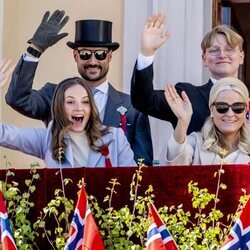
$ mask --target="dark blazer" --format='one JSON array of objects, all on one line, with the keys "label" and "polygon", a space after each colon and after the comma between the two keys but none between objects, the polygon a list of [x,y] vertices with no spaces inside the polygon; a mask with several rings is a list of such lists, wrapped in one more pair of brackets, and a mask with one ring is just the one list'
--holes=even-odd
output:
[{"label": "dark blazer", "polygon": [[[133,106],[140,111],[146,114],[154,117],[160,119],[165,120],[171,123],[175,127],[177,123],[177,119],[168,104],[165,98],[164,90],[154,90],[153,81],[153,64],[142,70],[137,70],[135,65],[131,82],[131,98]],[[206,119],[210,114],[209,106],[208,105],[209,95],[212,85],[213,85],[210,79],[209,82],[203,85],[199,86],[195,86],[189,83],[180,82],[175,85],[178,93],[181,94],[182,91],[185,91],[189,98],[192,104],[193,109],[193,113],[191,121],[188,130],[188,134],[194,131],[200,131]]]},{"label": "dark blazer", "polygon": [[[32,89],[33,81],[38,63],[24,61],[21,57],[12,75],[12,78],[5,98],[7,103],[14,109],[22,114],[31,118],[42,120],[47,126],[51,118],[51,104],[53,95],[57,84],[47,83],[39,90]],[[127,128],[127,133],[126,135],[129,142],[134,153],[136,162],[138,159],[143,158],[145,164],[151,166],[153,158],[153,151],[150,128],[149,121],[147,116],[134,109],[131,103],[130,96],[124,93],[118,91],[109,84],[108,98],[104,118],[104,125],[118,127],[120,127],[120,114],[117,110],[118,107],[123,106],[129,110],[126,112]]]}]

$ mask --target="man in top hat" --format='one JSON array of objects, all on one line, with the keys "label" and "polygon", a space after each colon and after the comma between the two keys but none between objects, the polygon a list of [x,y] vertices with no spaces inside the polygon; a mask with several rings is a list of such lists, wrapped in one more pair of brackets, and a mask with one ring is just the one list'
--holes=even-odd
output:
[{"label": "man in top hat", "polygon": [[[131,103],[130,96],[116,90],[107,80],[107,75],[112,57],[112,52],[119,48],[119,44],[112,41],[112,22],[101,20],[81,20],[76,21],[75,42],[67,42],[67,44],[73,51],[73,56],[78,68],[78,72],[93,90],[95,102],[99,111],[100,117],[104,125],[110,126],[121,127],[124,131],[135,155],[135,160],[142,158],[146,165],[152,165],[153,155],[152,144],[149,121],[147,116],[134,109]],[[47,125],[51,119],[51,115],[50,111],[52,98],[57,85],[52,83],[46,83],[44,87],[39,90],[32,90],[33,81],[40,56],[48,47],[53,45],[69,34],[65,33],[58,34],[67,22],[69,18],[64,11],[56,10],[50,16],[50,12],[46,12],[41,23],[32,38],[28,40],[29,46],[18,63],[13,73],[6,97],[6,101],[12,108],[29,117],[42,120]]]}]

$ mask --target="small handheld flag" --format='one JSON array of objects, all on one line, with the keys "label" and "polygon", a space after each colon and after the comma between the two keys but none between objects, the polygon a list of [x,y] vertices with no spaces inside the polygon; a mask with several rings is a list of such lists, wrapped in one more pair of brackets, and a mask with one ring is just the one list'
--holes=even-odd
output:
[{"label": "small handheld flag", "polygon": [[87,196],[83,185],[77,203],[72,221],[68,239],[65,246],[65,250],[78,250],[82,249],[95,250],[105,250],[104,245],[100,234],[96,225],[92,214],[88,205]]},{"label": "small handheld flag", "polygon": [[221,250],[227,250],[250,249],[250,201],[248,200],[235,224],[227,237],[224,242],[221,248]]},{"label": "small handheld flag", "polygon": [[12,232],[10,224],[8,218],[7,210],[6,209],[4,200],[1,190],[0,193],[0,218],[1,234],[1,238],[2,250],[15,250],[17,249],[15,243]]},{"label": "small handheld flag", "polygon": [[147,232],[147,242],[146,244],[147,250],[178,250],[178,248],[175,242],[170,233],[166,227],[157,210],[154,205],[154,204],[150,203],[149,210],[149,217],[151,221],[151,223]]}]

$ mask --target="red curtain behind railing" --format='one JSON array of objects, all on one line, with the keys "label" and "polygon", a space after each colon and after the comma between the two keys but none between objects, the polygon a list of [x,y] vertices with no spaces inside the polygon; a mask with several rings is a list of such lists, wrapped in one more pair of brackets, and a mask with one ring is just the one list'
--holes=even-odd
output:
[{"label": "red curtain behind railing", "polygon": [[[155,204],[157,208],[166,205],[168,206],[173,205],[177,206],[183,203],[183,209],[186,211],[192,210],[191,201],[191,197],[188,191],[188,183],[192,180],[199,183],[199,188],[208,188],[210,193],[215,193],[218,179],[213,175],[221,166],[198,166],[172,166],[146,167],[142,169],[142,181],[139,190],[139,195],[143,195],[149,184],[153,186],[155,198]],[[107,169],[102,169],[86,168],[63,169],[63,177],[71,179],[73,182],[65,186],[66,196],[76,201],[78,189],[77,184],[83,177],[85,181],[87,193],[96,197],[100,206],[104,208],[108,206],[103,202],[103,198],[110,192],[105,188],[112,185],[108,184],[112,178],[116,178],[121,185],[116,187],[116,194],[113,199],[113,206],[118,209],[126,204],[132,207],[132,203],[129,199],[130,184],[137,168],[131,167],[126,167]],[[250,165],[226,165],[222,167],[226,171],[221,177],[221,182],[227,185],[227,190],[220,190],[219,196],[220,200],[217,208],[226,214],[235,212],[237,208],[239,198],[242,194],[241,188],[246,189],[247,193],[250,193]],[[40,212],[54,196],[54,190],[61,187],[61,181],[58,169],[37,169],[41,179],[35,181],[36,190],[32,197],[35,207],[32,211],[32,219],[36,220]],[[24,169],[11,169],[16,176],[8,177],[8,181],[14,180],[20,183],[22,192],[25,188],[23,184],[25,179],[30,179],[31,175],[30,170]],[[6,174],[6,170],[0,170],[0,179],[4,182]]]}]

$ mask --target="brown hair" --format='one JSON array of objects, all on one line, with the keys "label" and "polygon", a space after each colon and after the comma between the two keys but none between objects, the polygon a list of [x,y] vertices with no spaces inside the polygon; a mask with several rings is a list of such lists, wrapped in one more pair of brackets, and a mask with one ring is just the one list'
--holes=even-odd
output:
[{"label": "brown hair", "polygon": [[211,47],[216,35],[220,34],[224,35],[229,46],[233,48],[239,46],[240,51],[244,50],[243,49],[243,39],[235,30],[224,25],[219,25],[215,27],[212,30],[206,34],[201,43],[201,48],[204,55],[205,53],[207,48]]},{"label": "brown hair", "polygon": [[51,110],[52,114],[52,128],[51,126],[52,140],[51,144],[52,152],[52,157],[57,161],[65,162],[64,161],[63,153],[67,145],[65,144],[64,137],[71,123],[67,117],[64,110],[64,94],[67,89],[75,85],[81,85],[85,89],[87,93],[89,98],[90,108],[91,110],[90,117],[85,129],[86,130],[86,134],[90,148],[94,150],[98,150],[95,145],[95,141],[103,136],[103,135],[108,133],[108,128],[103,127],[99,117],[99,113],[95,104],[93,96],[91,91],[87,84],[81,78],[77,77],[72,78],[68,78],[60,82],[57,87],[54,94],[52,101],[52,106]]}]

